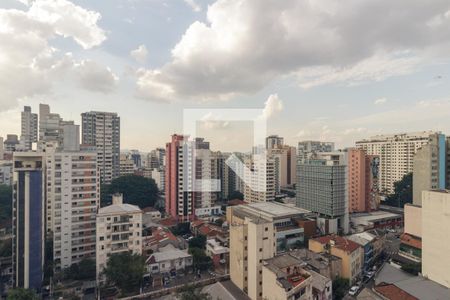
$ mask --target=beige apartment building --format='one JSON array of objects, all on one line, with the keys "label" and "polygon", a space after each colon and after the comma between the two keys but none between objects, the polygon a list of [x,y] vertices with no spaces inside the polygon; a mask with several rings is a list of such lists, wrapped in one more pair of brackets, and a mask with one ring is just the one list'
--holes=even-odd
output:
[{"label": "beige apartment building", "polygon": [[[244,163],[246,167],[244,171],[245,184],[244,193],[244,200],[249,203],[273,201],[275,200],[276,187],[275,166],[275,160],[269,157],[266,159],[256,159],[253,157],[249,157],[245,159]],[[257,172],[253,171],[257,170]]]},{"label": "beige apartment building", "polygon": [[361,274],[364,260],[364,253],[362,248],[356,243],[348,239],[346,239],[340,236],[333,235],[329,235],[309,240],[309,250],[318,253],[327,253],[339,257],[342,261],[341,276],[349,280],[351,284],[355,283]]},{"label": "beige apartment building", "polygon": [[230,226],[230,277],[233,283],[246,293],[252,299],[263,299],[263,277],[262,272],[263,264],[263,260],[271,258],[276,255],[277,251],[282,251],[283,245],[288,245],[299,240],[303,241],[303,228],[298,228],[295,224],[295,218],[300,218],[304,215],[309,212],[305,210],[273,202],[260,202],[247,205],[243,205],[227,207],[227,220]]},{"label": "beige apartment building", "polygon": [[450,289],[450,242],[447,240],[450,235],[450,190],[437,190],[435,191],[424,191],[422,195],[422,275]]},{"label": "beige apartment building", "polygon": [[264,265],[262,269],[263,281],[263,299],[278,300],[313,300],[312,285],[312,278],[311,273],[303,269],[304,262],[288,254],[283,254],[264,261]]},{"label": "beige apartment building", "polygon": [[418,149],[429,142],[429,136],[436,133],[431,131],[424,132],[406,133],[388,135],[379,135],[356,142],[356,147],[364,150],[369,155],[377,155],[380,159],[380,171],[379,186],[381,192],[393,193],[394,189],[394,183],[402,179],[403,176],[413,171],[413,164],[414,156]]},{"label": "beige apartment building", "polygon": [[142,254],[142,212],[138,206],[123,203],[123,199],[121,194],[114,194],[112,201],[112,205],[100,208],[97,217],[96,227],[97,231],[97,245],[96,260],[97,280],[101,281],[100,275],[107,263],[108,257],[112,254],[126,252],[130,252],[136,254]]}]

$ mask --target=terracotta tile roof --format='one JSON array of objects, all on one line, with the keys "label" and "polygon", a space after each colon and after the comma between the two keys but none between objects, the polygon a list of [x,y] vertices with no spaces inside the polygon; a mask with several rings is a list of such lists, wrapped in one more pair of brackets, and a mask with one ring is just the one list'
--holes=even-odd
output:
[{"label": "terracotta tile roof", "polygon": [[387,284],[381,283],[381,284],[375,287],[375,291],[390,300],[420,300],[403,290],[393,284]]},{"label": "terracotta tile roof", "polygon": [[233,206],[240,205],[248,204],[244,201],[239,199],[234,199],[227,202],[228,207],[229,206]]},{"label": "terracotta tile roof", "polygon": [[414,248],[421,249],[422,249],[422,244],[421,239],[415,237],[406,233],[403,233],[400,238],[401,239],[401,243],[405,244]]},{"label": "terracotta tile roof", "polygon": [[313,239],[314,241],[318,242],[323,245],[328,244],[331,242],[329,241],[334,241],[335,245],[333,246],[344,251],[351,253],[360,248],[360,245],[350,240],[340,236],[332,235],[328,235],[326,236],[325,236]]},{"label": "terracotta tile roof", "polygon": [[191,227],[196,227],[201,225],[205,223],[203,220],[196,220],[192,222],[191,223]]},{"label": "terracotta tile roof", "polygon": [[174,218],[170,217],[169,218],[163,219],[159,221],[159,224],[170,227],[174,226],[178,223],[177,222]]}]

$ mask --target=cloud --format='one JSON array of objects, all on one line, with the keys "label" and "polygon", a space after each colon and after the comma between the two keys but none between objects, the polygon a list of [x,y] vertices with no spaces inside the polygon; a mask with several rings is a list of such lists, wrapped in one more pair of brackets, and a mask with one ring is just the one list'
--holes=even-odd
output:
[{"label": "cloud", "polygon": [[194,0],[184,0],[185,3],[190,6],[192,10],[196,12],[200,12],[202,9],[200,5]]},{"label": "cloud", "polygon": [[277,94],[271,94],[265,103],[265,106],[263,110],[263,114],[264,118],[268,119],[280,113],[283,109],[283,103],[281,99],[279,98]]},{"label": "cloud", "polygon": [[383,98],[379,98],[374,101],[374,104],[377,105],[381,105],[386,103],[387,102],[387,98],[385,97],[381,97]]},{"label": "cloud", "polygon": [[436,0],[426,3],[419,0],[401,0],[393,2],[388,0],[348,1],[339,4],[326,0],[309,1],[289,0],[280,1],[258,0],[219,0],[208,6],[206,22],[196,21],[189,26],[177,44],[173,47],[171,60],[158,69],[144,69],[139,72],[137,96],[151,100],[222,100],[241,94],[251,94],[259,91],[275,79],[293,75],[304,89],[326,84],[356,85],[407,74],[433,62],[433,58],[447,58],[450,47],[450,18],[446,17],[450,4],[447,0]]},{"label": "cloud", "polygon": [[[50,44],[51,40],[57,37],[72,38],[81,48],[86,49],[100,45],[106,38],[105,32],[97,26],[97,22],[100,18],[100,14],[81,8],[66,0],[37,0],[29,3],[25,10],[7,9],[0,9],[0,76],[0,110],[6,110],[16,106],[18,100],[50,93],[56,80],[63,80],[75,76],[75,80],[79,80],[80,84],[92,90],[96,89],[94,85],[100,81],[95,80],[90,85],[86,85],[86,78],[93,79],[98,79],[101,74],[100,66],[91,69],[92,65],[86,61],[76,61],[70,53],[64,53]],[[106,80],[99,85],[99,90],[106,91]],[[89,70],[95,73],[90,77]]]},{"label": "cloud", "polygon": [[116,86],[119,80],[118,76],[109,69],[91,60],[83,60],[75,66],[76,72],[80,86],[85,89],[90,91],[97,92],[108,93],[112,91]]},{"label": "cloud", "polygon": [[148,51],[145,45],[141,45],[136,49],[135,49],[130,52],[130,56],[135,59],[138,63],[144,64],[147,60],[148,56]]},{"label": "cloud", "polygon": [[225,129],[229,127],[230,126],[230,122],[221,120],[220,116],[215,115],[211,112],[210,112],[206,114],[201,118],[201,125],[203,129],[212,130],[221,129]]}]

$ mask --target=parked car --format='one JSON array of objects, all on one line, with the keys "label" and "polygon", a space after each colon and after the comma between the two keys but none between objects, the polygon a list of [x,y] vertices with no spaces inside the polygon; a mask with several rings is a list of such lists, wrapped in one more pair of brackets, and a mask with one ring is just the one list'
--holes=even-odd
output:
[{"label": "parked car", "polygon": [[353,296],[357,294],[359,290],[359,286],[352,286],[349,291],[349,293],[348,291],[349,295]]}]

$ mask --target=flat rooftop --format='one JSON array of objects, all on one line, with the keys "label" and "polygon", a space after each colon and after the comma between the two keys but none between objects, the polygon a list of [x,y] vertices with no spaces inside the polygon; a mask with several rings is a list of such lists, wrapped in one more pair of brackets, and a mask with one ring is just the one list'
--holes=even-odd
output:
[{"label": "flat rooftop", "polygon": [[378,285],[382,283],[393,284],[409,294],[420,299],[446,300],[450,299],[450,289],[447,288],[435,282],[420,276],[414,276],[403,271],[389,264],[384,264],[384,265],[375,278],[375,284]]},{"label": "flat rooftop", "polygon": [[257,203],[252,203],[245,206],[246,207],[252,209],[250,210],[258,211],[258,213],[263,213],[273,218],[286,217],[301,214],[306,214],[311,212],[304,209],[275,202],[259,202]]},{"label": "flat rooftop", "polygon": [[402,215],[384,211],[372,211],[374,212],[366,213],[355,213],[350,215],[350,219],[355,223],[360,224],[368,223],[369,222],[381,220],[385,219],[402,218]]}]

